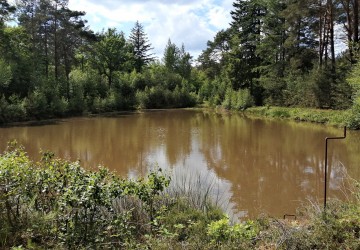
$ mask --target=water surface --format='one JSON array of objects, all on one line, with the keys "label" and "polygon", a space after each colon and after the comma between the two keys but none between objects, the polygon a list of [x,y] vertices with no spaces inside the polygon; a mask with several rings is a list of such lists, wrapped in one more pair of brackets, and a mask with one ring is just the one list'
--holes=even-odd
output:
[{"label": "water surface", "polygon": [[[216,114],[203,111],[185,110],[167,110],[138,113],[127,113],[111,117],[79,118],[67,119],[47,125],[0,128],[0,149],[4,151],[7,141],[15,139],[24,146],[31,157],[35,160],[39,159],[39,150],[51,150],[58,156],[73,160],[80,160],[82,165],[88,168],[94,168],[99,165],[104,165],[124,177],[132,177],[146,174],[152,168],[160,167],[175,175],[174,183],[197,182],[197,188],[205,188],[210,185],[214,186],[213,193],[236,215],[242,217],[254,217],[263,212],[277,217],[294,213],[301,203],[308,200],[322,201],[324,187],[324,138],[328,136],[342,136],[343,130],[313,124],[245,118],[242,114]],[[360,180],[360,133],[351,131],[346,140],[329,142],[329,169],[330,175],[329,196],[344,199],[345,182],[344,178],[349,175],[353,178]]]}]

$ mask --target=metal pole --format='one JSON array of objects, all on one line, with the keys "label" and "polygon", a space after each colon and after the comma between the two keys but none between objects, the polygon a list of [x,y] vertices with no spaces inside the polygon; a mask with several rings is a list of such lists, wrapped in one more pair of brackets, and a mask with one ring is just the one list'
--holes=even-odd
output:
[{"label": "metal pole", "polygon": [[326,137],[325,142],[326,140],[325,149],[325,170],[324,187],[324,211],[326,210],[327,192],[327,175],[328,175],[327,171],[327,167],[328,161],[327,162],[328,150],[328,140],[345,139],[346,137],[346,125],[344,128],[344,136],[340,137]]}]

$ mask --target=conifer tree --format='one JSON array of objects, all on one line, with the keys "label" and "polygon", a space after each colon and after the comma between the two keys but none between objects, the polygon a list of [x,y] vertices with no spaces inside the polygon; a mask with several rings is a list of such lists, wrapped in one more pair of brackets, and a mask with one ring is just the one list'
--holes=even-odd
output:
[{"label": "conifer tree", "polygon": [[149,52],[153,49],[150,44],[146,34],[144,31],[144,27],[137,21],[131,31],[130,35],[129,40],[133,47],[133,52],[135,60],[135,64],[134,66],[137,72],[141,72],[144,66],[148,65],[150,62],[154,60],[153,54]]},{"label": "conifer tree", "polygon": [[180,57],[180,51],[176,44],[172,43],[170,39],[169,39],[164,51],[163,61],[164,61],[165,66],[170,72],[174,72],[177,70]]}]

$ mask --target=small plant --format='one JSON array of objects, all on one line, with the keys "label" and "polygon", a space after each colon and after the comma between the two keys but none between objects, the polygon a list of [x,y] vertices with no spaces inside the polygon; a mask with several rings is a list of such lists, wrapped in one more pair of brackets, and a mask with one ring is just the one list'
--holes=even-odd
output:
[{"label": "small plant", "polygon": [[246,221],[248,222],[232,225],[230,225],[229,218],[226,217],[220,220],[212,222],[208,225],[207,233],[210,238],[212,242],[218,245],[225,242],[245,242],[250,243],[252,239],[256,237],[259,232],[259,229],[257,225],[254,221]]}]

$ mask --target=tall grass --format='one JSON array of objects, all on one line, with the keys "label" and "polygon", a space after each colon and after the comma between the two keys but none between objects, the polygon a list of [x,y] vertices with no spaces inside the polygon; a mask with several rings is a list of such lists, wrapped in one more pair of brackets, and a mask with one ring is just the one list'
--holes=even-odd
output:
[{"label": "tall grass", "polygon": [[195,208],[206,211],[206,210],[209,205],[221,208],[226,211],[228,210],[229,202],[228,196],[226,196],[226,192],[221,188],[221,182],[215,175],[210,172],[206,172],[206,175],[200,172],[196,172],[186,169],[179,169],[171,174],[171,182],[169,186],[165,192],[170,196],[176,198],[181,198],[186,197],[188,203]]}]

